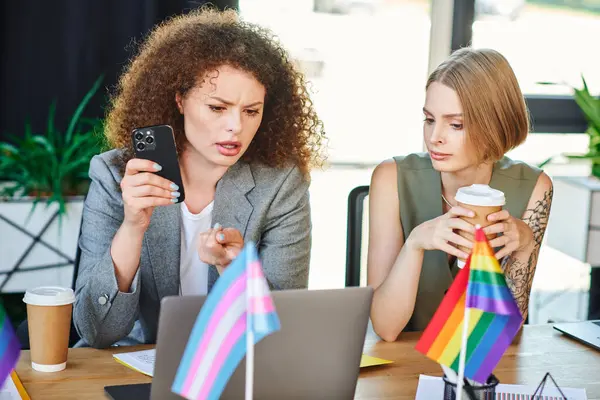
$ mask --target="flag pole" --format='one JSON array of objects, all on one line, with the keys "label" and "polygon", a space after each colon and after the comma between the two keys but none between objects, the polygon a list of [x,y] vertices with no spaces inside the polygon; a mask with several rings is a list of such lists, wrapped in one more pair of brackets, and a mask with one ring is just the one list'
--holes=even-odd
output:
[{"label": "flag pole", "polygon": [[[461,344],[459,358],[459,368],[458,372],[457,385],[456,400],[461,400],[463,391],[464,373],[466,357],[466,349],[468,334],[469,317],[470,315],[469,308],[465,305],[465,309],[463,321],[463,326]],[[468,298],[468,293],[466,297]]]},{"label": "flag pole", "polygon": [[251,329],[247,333],[247,339],[246,368],[246,387],[245,400],[252,400],[253,396],[253,387],[254,365],[254,343],[253,333]]},{"label": "flag pole", "polygon": [[252,290],[251,267],[252,263],[246,261],[246,273],[247,271],[246,286],[246,366],[245,389],[245,400],[252,400],[253,396],[254,361],[254,333],[252,325],[252,313],[251,306]]},{"label": "flag pole", "polygon": [[[468,332],[470,312],[470,308],[468,307],[468,303],[470,296],[469,292],[471,273],[471,257],[467,258],[467,262],[469,269],[469,278],[467,282],[467,287],[465,297],[465,305],[463,322],[463,326],[460,350],[459,357],[459,365],[458,372],[457,385],[456,400],[461,400],[462,398],[464,378],[464,372],[466,360],[466,350],[468,338]],[[475,226],[476,230],[482,227],[478,224]]]}]

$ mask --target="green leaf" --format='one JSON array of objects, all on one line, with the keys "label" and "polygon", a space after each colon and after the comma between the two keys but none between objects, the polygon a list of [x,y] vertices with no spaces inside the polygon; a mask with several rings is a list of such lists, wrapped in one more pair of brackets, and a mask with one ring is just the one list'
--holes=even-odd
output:
[{"label": "green leaf", "polygon": [[87,105],[94,95],[99,88],[103,79],[103,75],[101,75],[94,83],[92,87],[86,94],[74,113],[70,121],[69,125],[65,134],[65,143],[69,143],[76,127],[83,112]]},{"label": "green leaf", "polygon": [[586,131],[586,132],[590,138],[593,138],[600,137],[600,126],[597,127],[592,125],[589,125],[587,130]]},{"label": "green leaf", "polygon": [[9,143],[0,143],[0,157],[4,156],[15,155],[19,153],[19,151],[17,147]]},{"label": "green leaf", "polygon": [[38,144],[44,148],[47,151],[48,155],[54,155],[56,154],[56,150],[53,144],[45,137],[37,135],[32,138],[32,141]]},{"label": "green leaf", "polygon": [[94,118],[83,118],[83,116],[80,120],[80,125],[83,127],[89,127],[93,131],[97,126],[101,126],[103,124],[103,120],[102,119]]},{"label": "green leaf", "polygon": [[587,121],[591,124],[597,127],[600,127],[600,100],[591,95],[584,80],[584,90],[574,88],[574,98],[584,115]]},{"label": "green leaf", "polygon": [[56,105],[56,100],[54,100],[51,104],[49,110],[47,126],[47,133],[49,141],[54,145],[56,145],[57,136],[56,133],[55,123]]},{"label": "green leaf", "polygon": [[30,121],[27,120],[25,124],[25,129],[24,133],[25,133],[24,141],[30,140],[32,135],[32,130]]},{"label": "green leaf", "polygon": [[541,169],[545,167],[548,164],[554,159],[554,156],[548,158],[536,166]]},{"label": "green leaf", "polygon": [[588,93],[589,93],[589,89],[586,81],[584,75],[583,77],[583,73],[581,76],[583,84],[583,90]]},{"label": "green leaf", "polygon": [[593,154],[588,153],[588,154],[577,155],[573,154],[564,154],[564,156],[570,159],[577,159],[584,160],[582,159],[590,160],[594,163],[599,163],[600,161],[600,154],[593,153]]},{"label": "green leaf", "polygon": [[34,198],[32,204],[32,206],[26,218],[26,224],[29,223],[30,220],[40,200],[40,198]]},{"label": "green leaf", "polygon": [[592,147],[594,147],[600,145],[600,135],[590,135],[590,142],[589,146]]},{"label": "green leaf", "polygon": [[0,188],[0,196],[22,197],[32,195],[33,201],[30,216],[40,203],[50,206],[55,203],[58,207],[59,219],[67,210],[66,196],[86,189],[89,184],[88,170],[91,158],[101,152],[104,121],[98,118],[83,118],[82,113],[89,102],[100,86],[103,77],[99,77],[77,107],[69,122],[67,131],[63,134],[55,127],[56,101],[50,103],[45,133],[35,134],[29,121],[25,122],[24,134],[20,137],[5,135],[8,141],[0,142],[0,178],[12,182]]}]

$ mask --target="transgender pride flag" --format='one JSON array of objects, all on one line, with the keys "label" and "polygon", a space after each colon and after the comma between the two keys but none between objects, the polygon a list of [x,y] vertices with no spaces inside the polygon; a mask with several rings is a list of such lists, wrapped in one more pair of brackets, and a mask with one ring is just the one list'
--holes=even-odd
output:
[{"label": "transgender pride flag", "polygon": [[240,254],[224,271],[212,289],[198,316],[189,338],[172,387],[173,392],[191,400],[202,399],[218,399],[241,360],[246,354],[246,398],[252,398],[254,345],[268,335],[280,329],[280,324],[254,244],[249,242]]}]

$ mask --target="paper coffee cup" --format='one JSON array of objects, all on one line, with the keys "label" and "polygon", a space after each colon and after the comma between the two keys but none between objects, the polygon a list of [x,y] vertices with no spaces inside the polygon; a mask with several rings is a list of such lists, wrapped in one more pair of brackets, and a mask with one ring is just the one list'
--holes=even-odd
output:
[{"label": "paper coffee cup", "polygon": [[[459,188],[455,197],[459,206],[472,210],[475,214],[473,218],[460,217],[473,225],[479,225],[483,228],[493,223],[487,220],[487,216],[496,212],[501,211],[506,202],[504,193],[487,185],[481,184],[474,184],[470,186]],[[471,241],[474,241],[474,236],[468,233],[461,231],[456,232]],[[459,268],[463,268],[465,264],[466,260],[458,259],[457,264]],[[461,246],[457,247],[466,253],[470,253],[470,249]],[[497,235],[487,235],[489,241]]]},{"label": "paper coffee cup", "polygon": [[26,291],[23,301],[27,304],[27,311],[31,360],[33,369],[42,372],[57,372],[65,369],[67,360],[71,321],[72,309],[75,297],[72,289],[57,287],[39,287]]}]

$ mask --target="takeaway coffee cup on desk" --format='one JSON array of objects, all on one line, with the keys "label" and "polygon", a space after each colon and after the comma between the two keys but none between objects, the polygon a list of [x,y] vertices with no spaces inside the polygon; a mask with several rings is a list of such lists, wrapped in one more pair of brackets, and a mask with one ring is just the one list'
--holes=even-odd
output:
[{"label": "takeaway coffee cup on desk", "polygon": [[26,291],[23,301],[27,304],[27,313],[31,360],[33,369],[42,372],[56,372],[66,369],[72,310],[75,297],[72,289],[57,287],[39,287]]},{"label": "takeaway coffee cup on desk", "polygon": [[[483,228],[493,223],[487,220],[488,215],[501,211],[505,203],[505,196],[503,192],[483,184],[474,184],[470,186],[459,188],[455,198],[459,206],[473,211],[476,215],[472,218],[464,217],[460,217],[473,225],[479,225]],[[459,234],[471,241],[474,241],[474,236],[468,233],[462,231],[458,231]],[[464,267],[466,260],[458,259],[457,264],[460,268]],[[463,251],[469,254],[471,250],[462,246],[457,246]],[[487,235],[489,241],[497,235]]]}]

